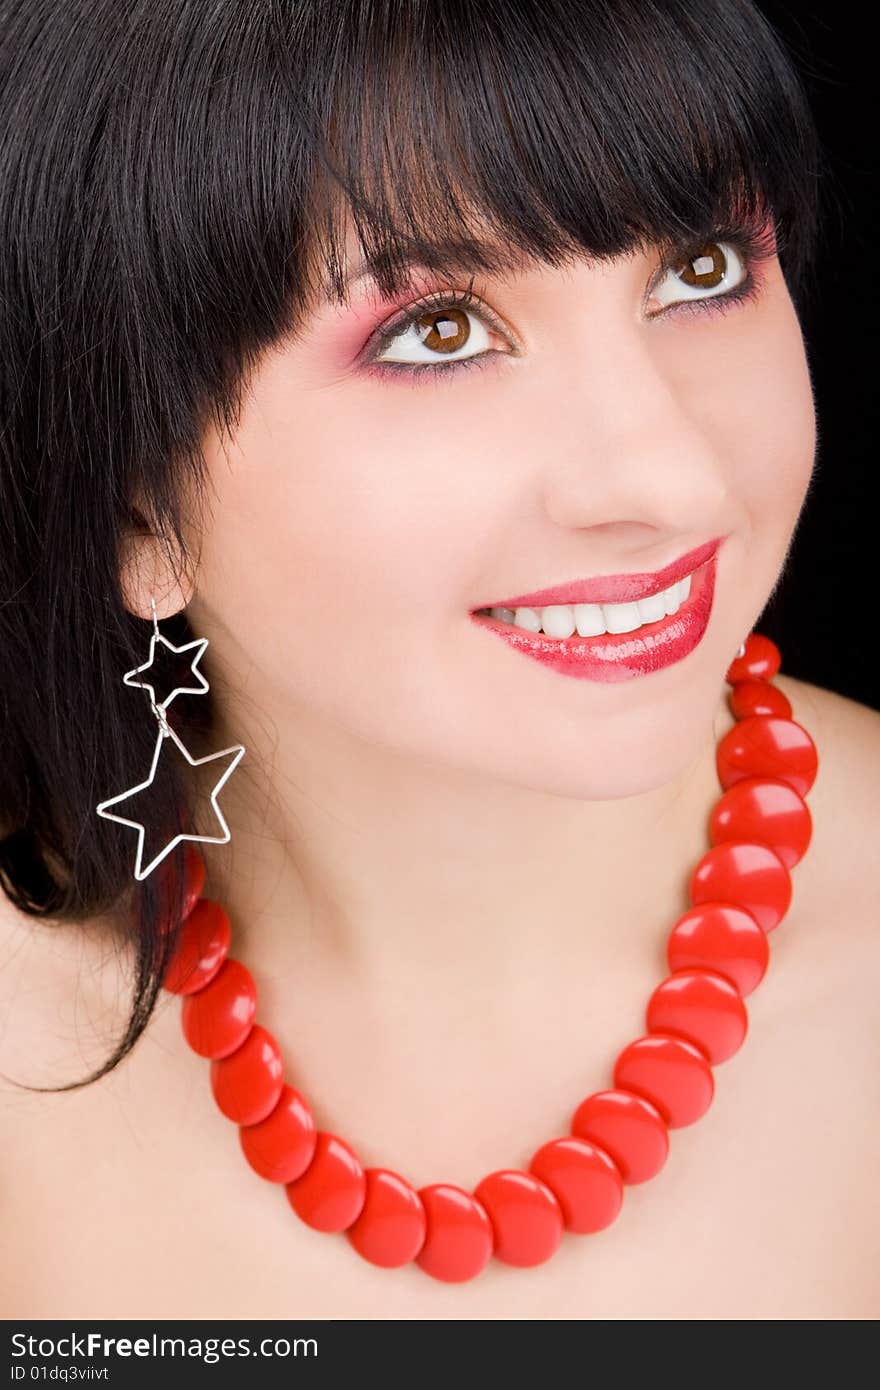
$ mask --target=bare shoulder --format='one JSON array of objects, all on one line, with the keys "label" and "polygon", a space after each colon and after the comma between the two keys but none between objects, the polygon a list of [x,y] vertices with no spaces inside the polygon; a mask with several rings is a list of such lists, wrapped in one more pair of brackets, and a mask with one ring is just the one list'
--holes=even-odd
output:
[{"label": "bare shoulder", "polygon": [[[880,711],[833,691],[781,674],[773,682],[790,698],[793,718],[807,730],[816,745],[819,762],[817,777],[807,797],[814,824],[814,841],[809,859],[825,864],[828,881],[837,884],[846,884],[847,901],[861,901],[876,922],[880,920],[880,858],[872,850],[872,841],[880,821]],[[880,931],[873,931],[880,951]]]},{"label": "bare shoulder", "polygon": [[16,906],[4,891],[0,890],[0,1115],[9,1096],[7,1075],[21,1076],[28,1073],[21,1065],[22,1060],[33,1055],[42,1029],[51,1026],[49,1012],[57,1001],[58,988],[69,964],[71,943],[68,932],[44,919],[25,912]]},{"label": "bare shoulder", "polygon": [[880,712],[845,695],[779,672],[772,682],[787,694],[792,704],[794,718],[799,720],[799,715],[810,715],[832,739],[836,736],[858,743],[863,740],[870,744],[875,757],[880,757]]},{"label": "bare shoulder", "polygon": [[96,1030],[104,1026],[119,995],[119,955],[113,948],[105,918],[84,924],[42,917],[22,911],[0,889],[0,1119],[11,1104],[14,1112],[26,1103],[23,1094],[8,1079],[12,1077],[31,1085],[56,1084],[70,1078],[70,1054],[76,1055],[76,1067],[85,1059]]},{"label": "bare shoulder", "polygon": [[773,682],[789,697],[793,718],[807,729],[816,745],[819,758],[819,773],[810,796],[812,800],[834,801],[839,811],[844,812],[848,806],[855,812],[876,814],[880,808],[880,712],[845,695],[781,674]]}]

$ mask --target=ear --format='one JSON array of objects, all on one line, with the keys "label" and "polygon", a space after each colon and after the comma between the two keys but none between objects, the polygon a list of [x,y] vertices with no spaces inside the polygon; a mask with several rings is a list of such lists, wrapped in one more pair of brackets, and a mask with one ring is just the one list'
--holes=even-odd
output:
[{"label": "ear", "polygon": [[194,585],[192,579],[185,571],[180,556],[169,556],[167,545],[163,545],[155,535],[146,529],[132,529],[123,536],[119,548],[120,582],[125,605],[130,613],[150,621],[153,615],[151,596],[155,601],[157,620],[169,617],[187,607],[193,595]]}]

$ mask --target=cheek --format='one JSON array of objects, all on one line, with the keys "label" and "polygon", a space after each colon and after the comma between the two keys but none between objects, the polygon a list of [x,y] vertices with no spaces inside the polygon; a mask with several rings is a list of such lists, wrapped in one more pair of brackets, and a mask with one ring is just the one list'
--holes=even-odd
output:
[{"label": "cheek", "polygon": [[736,310],[728,316],[731,322],[719,339],[719,354],[712,361],[725,389],[712,397],[716,402],[708,424],[713,442],[727,465],[727,478],[734,500],[749,513],[753,530],[789,533],[796,523],[812,475],[816,443],[815,403],[799,319],[777,268],[773,283],[761,302],[747,309],[738,323]]},{"label": "cheek", "polygon": [[804,502],[815,462],[816,434],[815,402],[800,328],[792,308],[774,336],[775,350],[756,355],[750,371],[752,380],[748,408],[740,437],[743,448],[740,457],[743,481],[743,501],[750,507],[756,527],[762,521],[784,531],[792,530]]},{"label": "cheek", "polygon": [[721,321],[710,315],[703,324],[686,319],[665,340],[665,369],[681,403],[695,421],[721,465],[732,504],[748,517],[749,531],[776,536],[783,553],[808,490],[816,449],[816,412],[801,326],[777,261],[765,269],[765,287],[757,302],[726,312]]},{"label": "cheek", "polygon": [[288,693],[322,705],[371,702],[393,683],[398,690],[414,677],[419,644],[428,646],[453,606],[467,622],[467,602],[460,597],[461,575],[472,565],[478,527],[477,509],[466,506],[467,489],[450,487],[450,474],[464,467],[470,450],[421,401],[402,408],[401,393],[355,389],[352,383],[312,390],[278,361],[261,371],[227,459],[216,445],[206,446],[215,498],[212,521],[204,537],[200,581],[207,601],[265,678]]}]

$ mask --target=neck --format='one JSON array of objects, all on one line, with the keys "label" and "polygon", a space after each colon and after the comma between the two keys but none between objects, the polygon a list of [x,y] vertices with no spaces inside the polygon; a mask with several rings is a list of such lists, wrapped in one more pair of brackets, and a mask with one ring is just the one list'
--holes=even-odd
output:
[{"label": "neck", "polygon": [[425,988],[466,990],[490,977],[497,992],[547,971],[567,973],[582,966],[593,977],[619,977],[646,959],[654,972],[669,926],[688,907],[687,886],[693,867],[708,847],[708,816],[720,793],[714,763],[717,742],[732,724],[725,685],[697,756],[668,782],[640,794],[585,801],[396,758],[339,731],[294,720],[277,727],[270,752],[260,746],[259,730],[216,729],[211,748],[242,741],[249,751],[219,795],[232,842],[200,845],[209,871],[204,895],[220,900],[232,920],[235,953],[256,973],[349,983],[377,998]]}]

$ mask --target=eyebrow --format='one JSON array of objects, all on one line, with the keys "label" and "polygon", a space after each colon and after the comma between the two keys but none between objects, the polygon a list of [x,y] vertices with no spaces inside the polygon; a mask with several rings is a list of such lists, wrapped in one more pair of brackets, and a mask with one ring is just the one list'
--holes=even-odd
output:
[{"label": "eyebrow", "polygon": [[[422,268],[436,274],[475,273],[481,272],[493,276],[519,269],[532,259],[514,245],[472,238],[435,243],[423,243],[397,257],[393,269],[394,284],[404,289],[412,282],[402,277],[404,270]],[[369,277],[378,281],[378,273],[384,264],[390,271],[392,267],[388,259],[379,255],[363,259],[344,275],[341,286],[345,292]],[[324,301],[335,302],[335,296],[328,292],[324,297]]]}]

